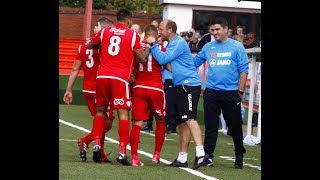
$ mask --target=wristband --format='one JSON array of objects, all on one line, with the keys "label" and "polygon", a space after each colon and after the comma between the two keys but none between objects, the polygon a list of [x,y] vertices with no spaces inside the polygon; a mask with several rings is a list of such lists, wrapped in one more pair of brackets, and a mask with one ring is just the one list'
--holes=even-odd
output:
[{"label": "wristband", "polygon": [[238,90],[238,93],[241,95],[243,95],[244,91]]},{"label": "wristband", "polygon": [[156,44],[158,43],[155,41],[150,44],[151,46],[151,47]]}]

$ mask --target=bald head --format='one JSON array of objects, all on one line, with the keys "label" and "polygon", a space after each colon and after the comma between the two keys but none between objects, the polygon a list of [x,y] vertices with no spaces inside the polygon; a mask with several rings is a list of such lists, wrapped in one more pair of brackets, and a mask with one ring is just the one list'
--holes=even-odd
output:
[{"label": "bald head", "polygon": [[154,25],[157,29],[159,25],[159,23],[155,20],[153,20],[151,23],[151,25]]},{"label": "bald head", "polygon": [[101,28],[108,27],[108,26],[112,26],[113,25],[113,21],[110,19],[106,17],[101,17],[100,19],[99,17],[98,23],[100,24]]},{"label": "bald head", "polygon": [[142,32],[140,25],[136,24],[132,24],[131,29],[137,32],[139,33],[137,34],[141,34]]},{"label": "bald head", "polygon": [[162,20],[159,26],[159,32],[162,38],[162,40],[170,42],[170,41],[176,34],[177,26],[175,22],[170,19],[166,19]]}]

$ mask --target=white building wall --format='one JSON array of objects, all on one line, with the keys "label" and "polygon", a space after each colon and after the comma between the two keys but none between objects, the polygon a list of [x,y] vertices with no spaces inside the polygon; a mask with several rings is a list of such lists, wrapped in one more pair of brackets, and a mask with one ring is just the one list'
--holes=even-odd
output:
[{"label": "white building wall", "polygon": [[170,19],[176,22],[177,26],[177,32],[178,34],[183,31],[188,31],[192,26],[193,10],[191,6],[177,5],[173,4],[169,4],[165,6],[163,10],[163,19]]},{"label": "white building wall", "polygon": [[219,11],[236,12],[257,13],[261,13],[261,2],[248,1],[244,1],[238,2],[238,0],[159,0],[159,4],[161,4],[164,6],[163,13],[163,19],[171,19],[177,23],[177,33],[180,33],[182,31],[186,31],[192,27],[193,10],[198,10]]}]

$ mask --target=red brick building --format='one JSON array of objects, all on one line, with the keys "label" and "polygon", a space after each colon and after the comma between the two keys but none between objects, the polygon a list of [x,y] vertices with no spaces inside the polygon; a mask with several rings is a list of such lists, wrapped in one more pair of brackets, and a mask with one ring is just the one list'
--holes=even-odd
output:
[{"label": "red brick building", "polygon": [[[72,39],[81,40],[82,38],[84,11],[86,10],[83,8],[75,8],[63,7],[59,7],[59,39]],[[133,13],[133,23],[138,24],[141,26],[141,27],[143,31],[144,26],[151,23],[152,20],[156,20],[160,23],[162,19],[162,15],[161,14],[139,13]],[[93,9],[92,11],[91,34],[93,33],[93,29],[98,19],[103,16],[106,16],[116,22],[116,11],[112,10],[103,10]]]}]

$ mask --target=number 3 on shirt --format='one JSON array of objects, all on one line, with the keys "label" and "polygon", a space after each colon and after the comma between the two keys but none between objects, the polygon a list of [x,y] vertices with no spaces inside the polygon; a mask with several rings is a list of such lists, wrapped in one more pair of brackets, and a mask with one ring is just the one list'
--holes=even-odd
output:
[{"label": "number 3 on shirt", "polygon": [[86,55],[88,55],[88,60],[86,62],[86,66],[89,68],[93,67],[94,63],[94,60],[92,56],[93,54],[93,50],[91,49],[87,49],[86,51]]},{"label": "number 3 on shirt", "polygon": [[108,53],[113,56],[117,55],[119,53],[120,47],[119,45],[121,41],[121,38],[118,36],[112,36],[110,39],[110,45],[108,47]]}]

